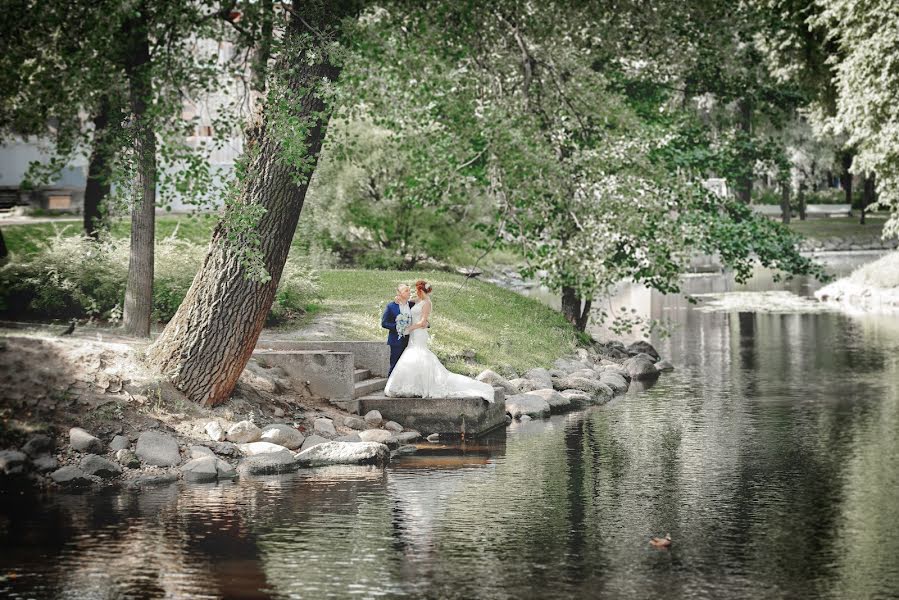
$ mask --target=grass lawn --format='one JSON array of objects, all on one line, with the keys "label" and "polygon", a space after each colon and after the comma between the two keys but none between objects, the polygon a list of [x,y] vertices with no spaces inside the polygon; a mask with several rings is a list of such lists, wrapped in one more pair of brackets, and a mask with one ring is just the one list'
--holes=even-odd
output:
[{"label": "grass lawn", "polygon": [[[325,310],[337,316],[340,335],[350,339],[386,340],[386,331],[380,327],[380,317],[387,303],[393,299],[395,286],[400,282],[412,284],[416,278],[426,278],[434,288],[432,299],[434,308],[431,320],[431,348],[450,370],[474,375],[486,368],[504,371],[511,369],[519,373],[536,366],[548,366],[556,359],[575,350],[576,342],[574,330],[561,315],[538,301],[487,283],[471,279],[458,291],[465,279],[458,275],[440,272],[416,272],[349,270],[328,270],[320,272]],[[474,364],[465,363],[461,355],[466,349],[475,350]]]},{"label": "grass lawn", "polygon": [[877,239],[881,237],[883,226],[887,219],[887,215],[875,214],[866,216],[866,225],[860,225],[857,216],[850,217],[816,218],[803,221],[796,219],[792,220],[789,226],[792,230],[808,238],[821,240],[831,238]]}]

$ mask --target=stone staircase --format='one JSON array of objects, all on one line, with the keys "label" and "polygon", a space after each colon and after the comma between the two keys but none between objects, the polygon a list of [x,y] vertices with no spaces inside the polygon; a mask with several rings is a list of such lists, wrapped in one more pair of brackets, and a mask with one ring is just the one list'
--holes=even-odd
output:
[{"label": "stone staircase", "polygon": [[358,399],[365,396],[376,394],[383,391],[386,385],[387,378],[372,375],[371,369],[360,368],[354,369],[354,399]]}]

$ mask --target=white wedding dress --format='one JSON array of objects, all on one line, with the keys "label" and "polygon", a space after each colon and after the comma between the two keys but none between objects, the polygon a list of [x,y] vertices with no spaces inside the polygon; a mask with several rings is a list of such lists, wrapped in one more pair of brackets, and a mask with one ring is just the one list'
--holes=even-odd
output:
[{"label": "white wedding dress", "polygon": [[[462,375],[449,372],[428,348],[430,336],[426,327],[411,331],[408,347],[403,352],[388,380],[385,389],[385,396],[392,397],[451,398],[456,397],[479,397],[494,402],[494,391],[491,385],[476,380]],[[423,303],[417,303],[411,310],[412,322],[417,323],[421,321]]]}]

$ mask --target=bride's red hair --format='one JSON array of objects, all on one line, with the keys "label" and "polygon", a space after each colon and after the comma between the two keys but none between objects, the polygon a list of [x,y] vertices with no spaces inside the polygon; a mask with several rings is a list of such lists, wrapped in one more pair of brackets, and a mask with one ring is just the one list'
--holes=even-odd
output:
[{"label": "bride's red hair", "polygon": [[430,294],[432,290],[432,286],[428,282],[424,280],[419,280],[415,282],[415,288],[417,293],[420,298],[424,292],[425,293]]}]

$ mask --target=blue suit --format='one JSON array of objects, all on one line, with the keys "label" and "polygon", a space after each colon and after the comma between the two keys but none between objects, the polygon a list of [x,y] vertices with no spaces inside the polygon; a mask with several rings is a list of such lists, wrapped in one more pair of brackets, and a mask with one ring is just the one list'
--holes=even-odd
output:
[{"label": "blue suit", "polygon": [[[387,343],[390,347],[391,352],[390,359],[389,376],[408,344],[409,336],[400,337],[396,330],[396,319],[400,312],[400,306],[395,302],[390,302],[387,306],[382,316],[382,327],[389,330]],[[409,302],[409,307],[415,306],[413,302]]]}]

